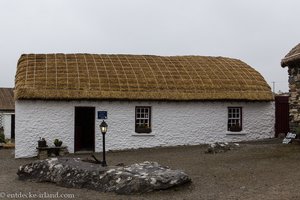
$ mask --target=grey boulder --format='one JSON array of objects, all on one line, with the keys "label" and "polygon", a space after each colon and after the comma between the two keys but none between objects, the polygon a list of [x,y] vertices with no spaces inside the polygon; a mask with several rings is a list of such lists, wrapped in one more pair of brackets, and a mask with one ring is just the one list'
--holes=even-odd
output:
[{"label": "grey boulder", "polygon": [[161,166],[156,162],[149,162],[147,161],[140,163],[122,167],[101,167],[101,165],[84,162],[77,158],[51,158],[46,160],[36,161],[19,167],[17,174],[18,174],[20,180],[31,180],[39,182],[52,182],[64,187],[85,188],[106,192],[114,192],[121,194],[143,193],[158,190],[166,189],[184,184],[190,182],[191,180],[188,175],[181,170],[173,170],[168,167]]}]

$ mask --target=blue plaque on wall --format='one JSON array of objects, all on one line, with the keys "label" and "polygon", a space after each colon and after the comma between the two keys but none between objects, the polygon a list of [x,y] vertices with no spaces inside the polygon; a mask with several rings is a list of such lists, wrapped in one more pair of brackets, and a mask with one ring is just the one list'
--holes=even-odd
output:
[{"label": "blue plaque on wall", "polygon": [[99,111],[97,113],[98,115],[98,119],[107,119],[107,111]]}]

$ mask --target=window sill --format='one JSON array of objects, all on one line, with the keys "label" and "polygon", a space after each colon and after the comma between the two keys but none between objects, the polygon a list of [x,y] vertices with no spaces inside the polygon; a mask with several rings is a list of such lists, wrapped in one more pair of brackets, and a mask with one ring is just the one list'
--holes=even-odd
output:
[{"label": "window sill", "polygon": [[133,136],[156,136],[152,133],[135,133],[133,134],[131,135]]},{"label": "window sill", "polygon": [[144,134],[151,133],[152,129],[151,131],[151,128],[146,128],[136,127],[135,129],[135,133],[139,133]]},{"label": "window sill", "polygon": [[236,132],[226,131],[226,135],[246,135],[247,133],[243,131],[239,132]]}]

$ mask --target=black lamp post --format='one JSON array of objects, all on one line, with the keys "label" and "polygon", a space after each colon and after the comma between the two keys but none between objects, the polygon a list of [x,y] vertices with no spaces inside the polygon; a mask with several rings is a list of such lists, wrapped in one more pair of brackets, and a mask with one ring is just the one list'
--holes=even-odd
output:
[{"label": "black lamp post", "polygon": [[108,127],[107,123],[103,120],[99,127],[100,127],[101,132],[103,137],[103,161],[101,163],[103,167],[107,166],[106,160],[105,157],[105,135],[107,131],[107,127]]}]

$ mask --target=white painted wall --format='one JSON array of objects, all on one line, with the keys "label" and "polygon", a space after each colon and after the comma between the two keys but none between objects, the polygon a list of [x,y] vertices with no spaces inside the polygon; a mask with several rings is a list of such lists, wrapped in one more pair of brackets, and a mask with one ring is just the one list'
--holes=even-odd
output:
[{"label": "white painted wall", "polygon": [[[266,138],[270,138],[274,136],[275,111],[274,102],[156,102],[152,102],[104,101],[36,101],[20,100],[16,102],[16,115],[15,158],[37,156],[36,148],[39,137],[44,137],[50,146],[55,138],[61,139],[68,148],[69,152],[74,153],[74,118],[75,106],[92,106],[96,107],[96,111],[108,111],[108,118],[106,121],[109,127],[106,136],[106,150],[115,150],[133,148],[182,145],[195,145],[205,143],[251,140]],[[147,135],[141,135],[135,134],[135,106],[152,106],[152,133]],[[243,107],[243,130],[241,135],[227,133],[227,106],[239,106]],[[102,151],[102,135],[100,134],[99,125],[102,120],[96,119],[95,127],[96,133],[95,144],[96,152]]]},{"label": "white painted wall", "polygon": [[4,134],[6,139],[11,139],[11,126],[12,114],[14,113],[3,113],[2,121],[3,119],[2,123],[4,130]]},{"label": "white painted wall", "polygon": [[0,127],[3,127],[3,112],[0,111]]}]

